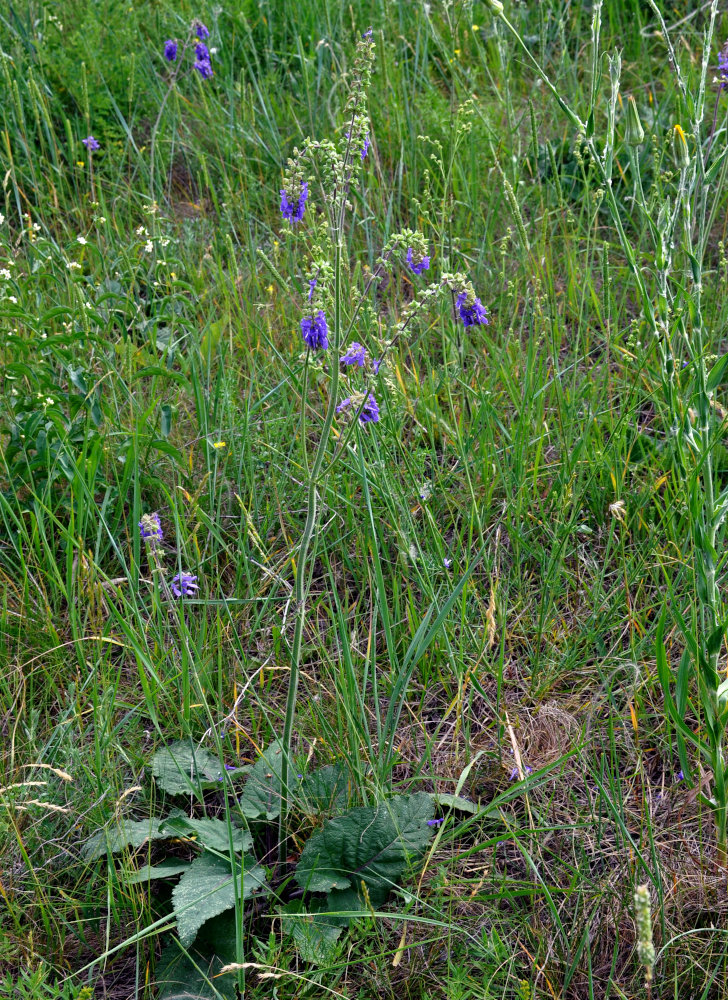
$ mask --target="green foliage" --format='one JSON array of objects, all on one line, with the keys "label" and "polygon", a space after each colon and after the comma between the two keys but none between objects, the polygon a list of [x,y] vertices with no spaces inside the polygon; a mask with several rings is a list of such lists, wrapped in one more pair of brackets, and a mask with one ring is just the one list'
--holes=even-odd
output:
[{"label": "green foliage", "polygon": [[193,942],[200,927],[207,921],[251,897],[266,891],[265,874],[262,868],[245,856],[239,861],[231,861],[204,854],[193,862],[184,873],[172,893],[173,906],[177,924],[177,932],[182,946],[187,947]]},{"label": "green foliage", "polygon": [[[362,882],[374,906],[383,903],[410,863],[421,855],[432,836],[432,828],[427,824],[434,814],[431,796],[424,792],[408,796],[399,796],[373,807],[358,807],[326,823],[321,831],[310,838],[303,851],[296,873],[296,882],[308,892],[330,892],[334,890],[353,890],[355,895],[345,897],[347,903],[358,894]],[[329,903],[343,902],[344,896],[329,896]]]},{"label": "green foliage", "polygon": [[188,741],[179,741],[156,752],[151,761],[152,774],[161,789],[172,795],[199,794],[204,790],[214,788],[224,780],[224,774],[217,760],[210,753]]}]

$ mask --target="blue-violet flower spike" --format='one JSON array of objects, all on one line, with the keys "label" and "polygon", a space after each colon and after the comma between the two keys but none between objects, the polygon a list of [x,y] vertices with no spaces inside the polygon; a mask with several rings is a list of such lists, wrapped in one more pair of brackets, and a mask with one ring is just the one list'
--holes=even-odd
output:
[{"label": "blue-violet flower spike", "polygon": [[169,62],[175,61],[177,57],[178,46],[176,41],[172,40],[166,40],[164,47],[164,58]]},{"label": "blue-violet flower spike", "polygon": [[294,223],[298,222],[302,220],[308,195],[308,182],[303,182],[297,202],[292,202],[283,188],[281,191],[281,200],[280,209],[283,217]]},{"label": "blue-violet flower spike", "polygon": [[194,596],[196,591],[199,589],[197,582],[197,576],[184,572],[176,574],[171,583],[171,587],[173,594],[177,597],[183,597]]},{"label": "blue-violet flower spike", "polygon": [[479,298],[475,297],[473,303],[469,305],[467,304],[468,296],[466,292],[462,292],[456,300],[456,304],[465,327],[480,325],[488,325],[489,321],[487,315],[487,311],[481,302]]},{"label": "blue-violet flower spike", "polygon": [[364,367],[366,359],[366,350],[363,345],[357,342],[352,342],[348,350],[340,359],[341,364],[350,365],[356,364],[360,367]]},{"label": "blue-violet flower spike", "polygon": [[370,393],[362,411],[359,417],[361,423],[364,424],[368,422],[378,422],[380,418],[379,408],[374,395]]},{"label": "blue-violet flower spike", "polygon": [[94,135],[89,135],[88,137],[82,140],[82,144],[90,151],[95,151],[99,149],[100,145],[98,141],[92,136]]},{"label": "blue-violet flower spike", "polygon": [[207,27],[203,23],[198,21],[196,24],[196,31],[197,37],[201,40],[208,38],[210,33]]},{"label": "blue-violet flower spike", "polygon": [[194,62],[194,67],[203,79],[210,79],[214,74],[211,64],[208,60],[203,60],[199,59]]},{"label": "blue-violet flower spike", "polygon": [[315,316],[310,316],[304,317],[301,321],[301,328],[303,339],[311,350],[327,349],[328,345],[328,328],[324,312],[320,309]]},{"label": "blue-violet flower spike", "polygon": [[210,62],[210,55],[208,47],[202,42],[198,42],[195,47],[195,52],[196,56],[199,61],[203,61]]},{"label": "blue-violet flower spike", "polygon": [[430,263],[430,256],[423,256],[419,262],[415,262],[413,258],[413,249],[410,247],[407,252],[406,261],[413,272],[418,275],[429,269]]},{"label": "blue-violet flower spike", "polygon": [[164,538],[158,513],[155,512],[150,514],[144,514],[138,524],[141,538],[146,540],[155,541],[160,541]]}]

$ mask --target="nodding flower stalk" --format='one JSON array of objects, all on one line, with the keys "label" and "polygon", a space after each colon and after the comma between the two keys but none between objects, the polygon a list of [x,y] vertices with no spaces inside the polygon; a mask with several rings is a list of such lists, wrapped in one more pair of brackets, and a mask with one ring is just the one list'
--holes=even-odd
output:
[{"label": "nodding flower stalk", "polygon": [[[282,738],[281,805],[278,853],[282,861],[286,854],[287,815],[290,808],[291,754],[307,608],[310,550],[319,520],[319,488],[359,428],[378,425],[382,413],[373,386],[388,352],[393,350],[422,309],[444,290],[456,297],[460,319],[466,326],[487,324],[487,312],[464,274],[447,274],[418,292],[394,326],[390,341],[377,344],[376,357],[372,356],[356,323],[375,283],[397,267],[404,269],[415,284],[431,266],[431,255],[423,233],[407,229],[390,237],[362,289],[346,284],[355,270],[344,263],[346,214],[353,209],[348,197],[352,185],[365,169],[373,139],[365,102],[375,53],[371,28],[358,41],[345,110],[345,123],[339,143],[306,139],[288,161],[280,194],[280,208],[290,240],[296,245],[309,239],[310,262],[304,278],[305,291],[300,329],[306,351],[304,366],[304,393],[308,368],[326,352],[318,371],[328,376],[328,399],[311,463],[304,451],[306,474],[306,516],[295,563],[295,617],[290,648],[290,671]],[[343,427],[334,454],[327,459],[334,420]],[[272,262],[262,253],[266,265],[282,281]],[[342,383],[347,390],[339,399]],[[300,435],[305,447],[306,433]],[[302,422],[307,410],[303,405]]]}]

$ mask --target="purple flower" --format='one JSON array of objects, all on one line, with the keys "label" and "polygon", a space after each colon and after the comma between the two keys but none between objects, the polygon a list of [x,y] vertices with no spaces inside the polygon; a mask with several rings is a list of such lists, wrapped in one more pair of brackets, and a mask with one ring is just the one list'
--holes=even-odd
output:
[{"label": "purple flower", "polygon": [[361,423],[364,424],[368,422],[378,422],[380,418],[379,408],[374,395],[370,393],[359,417]]},{"label": "purple flower", "polygon": [[371,39],[373,34],[373,28],[371,27],[363,34],[362,38],[365,39]]},{"label": "purple flower", "polygon": [[99,142],[95,139],[93,135],[89,135],[88,137],[82,140],[82,144],[91,152],[98,150],[100,146]]},{"label": "purple flower", "polygon": [[377,375],[381,366],[383,359],[372,359],[372,364],[373,374]]},{"label": "purple flower", "polygon": [[161,541],[164,538],[158,513],[155,512],[150,514],[144,514],[138,524],[141,538],[147,540]]},{"label": "purple flower", "polygon": [[167,40],[164,45],[164,57],[167,61],[171,62],[175,61],[177,57],[178,45],[176,41],[172,40]]},{"label": "purple flower", "polygon": [[429,269],[430,263],[430,256],[423,256],[419,262],[415,262],[413,259],[413,250],[410,246],[407,251],[406,260],[407,263],[415,274],[419,275],[425,270]]},{"label": "purple flower", "polygon": [[677,773],[676,777],[676,781],[679,782],[684,780],[684,773],[682,769]]},{"label": "purple flower", "polygon": [[467,304],[468,296],[467,292],[463,292],[457,297],[456,304],[465,327],[480,325],[488,325],[489,323],[486,310],[483,306],[479,298],[475,297],[472,304]]},{"label": "purple flower", "polygon": [[726,43],[721,50],[719,54],[718,65],[718,70],[720,77],[720,88],[721,90],[728,87],[728,43]]},{"label": "purple flower", "polygon": [[364,367],[366,358],[366,349],[359,342],[352,342],[346,353],[340,358],[340,362],[345,365],[351,365],[356,364],[360,367]]},{"label": "purple flower", "polygon": [[209,37],[209,30],[202,22],[198,21],[195,24],[196,34],[199,39],[203,40]]},{"label": "purple flower", "polygon": [[327,337],[328,331],[325,315],[323,311],[319,310],[315,316],[304,317],[301,321],[301,328],[303,339],[311,350],[327,349],[328,345],[328,341]]},{"label": "purple flower", "polygon": [[210,62],[210,55],[208,47],[202,42],[200,42],[195,45],[195,52],[196,56],[199,61],[203,61]]},{"label": "purple flower", "polygon": [[450,558],[446,557],[443,560],[443,567],[449,570],[450,569],[452,565],[452,561]]},{"label": "purple flower", "polygon": [[171,583],[171,587],[173,594],[177,597],[186,597],[193,596],[198,589],[197,576],[184,572],[176,574]]},{"label": "purple flower", "polygon": [[438,826],[444,822],[444,818],[438,818],[432,819],[427,821],[427,826],[434,827]]},{"label": "purple flower", "polygon": [[351,397],[346,397],[336,408],[336,413],[338,414],[344,411],[350,406],[352,402]]},{"label": "purple flower", "polygon": [[211,63],[205,59],[197,59],[194,64],[194,67],[199,73],[203,79],[209,79],[214,75]]},{"label": "purple flower", "polygon": [[313,278],[309,280],[309,288],[308,299],[310,302],[313,296],[314,292],[317,285],[317,278]]},{"label": "purple flower", "polygon": [[281,198],[280,209],[283,217],[294,223],[298,222],[302,220],[308,195],[308,183],[304,182],[301,186],[300,194],[297,201],[291,201],[284,189],[280,190]]},{"label": "purple flower", "polygon": [[364,142],[363,147],[361,153],[361,158],[363,162],[368,152],[369,147],[370,143],[369,133],[367,133],[364,138]]},{"label": "purple flower", "polygon": [[[509,780],[514,780],[519,777],[518,772],[518,768],[514,767],[510,773]],[[523,771],[524,775],[530,775],[533,771],[532,767],[524,764],[523,767]]]}]

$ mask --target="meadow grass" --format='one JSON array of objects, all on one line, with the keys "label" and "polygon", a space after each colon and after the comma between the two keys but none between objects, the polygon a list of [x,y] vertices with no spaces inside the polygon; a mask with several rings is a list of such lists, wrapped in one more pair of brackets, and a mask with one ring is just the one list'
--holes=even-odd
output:
[{"label": "meadow grass", "polygon": [[[297,549],[306,516],[306,448],[317,444],[328,384],[316,366],[305,368],[299,330],[304,236],[283,237],[278,203],[284,162],[304,136],[337,137],[355,40],[371,24],[375,41],[370,162],[350,195],[357,223],[346,230],[347,251],[371,272],[386,240],[404,226],[423,230],[434,258],[467,273],[491,315],[490,326],[465,329],[446,307],[399,343],[378,392],[382,416],[345,449],[322,487],[293,742],[299,761],[344,764],[357,805],[416,790],[465,795],[480,811],[450,813],[427,854],[386,906],[358,920],[336,957],[318,967],[304,961],[266,907],[238,908],[237,982],[250,997],[618,998],[647,995],[636,946],[634,889],[649,885],[657,959],[653,996],[728,996],[726,873],[716,866],[711,811],[698,798],[710,777],[691,756],[694,781],[684,781],[676,731],[664,708],[654,649],[664,603],[689,622],[698,615],[690,517],[662,396],[659,358],[641,347],[647,335],[635,289],[595,172],[573,131],[511,37],[483,4],[391,0],[252,2],[198,9],[187,3],[12,3],[1,14],[2,195],[0,333],[2,388],[0,707],[5,751],[0,758],[0,997],[156,996],[161,948],[170,938],[170,894],[158,883],[129,885],[122,876],[134,858],[83,860],[82,846],[97,829],[164,812],[148,770],[154,750],[188,735],[230,763],[249,763],[284,730]],[[682,108],[663,39],[648,3],[608,0],[603,9],[603,49],[623,52],[622,92],[634,95],[649,139],[643,183],[656,189],[674,182],[671,134]],[[505,7],[530,49],[575,108],[589,107],[591,5],[549,0]],[[702,287],[708,357],[724,354],[727,274],[725,172],[714,180]],[[185,33],[196,15],[210,27],[215,77],[188,77],[165,100],[163,41]],[[201,590],[180,605],[169,601],[136,525],[151,510],[162,518],[165,571],[196,573]],[[662,6],[685,76],[699,72],[705,11],[695,2]],[[624,144],[615,151],[613,193],[647,281],[651,263]],[[382,282],[356,333],[360,341],[376,339],[414,292],[411,274]],[[675,669],[686,643],[668,609],[664,641]],[[717,483],[725,482],[728,456],[719,427],[712,450]],[[292,833],[292,858],[318,820],[313,816]],[[715,142],[725,144],[725,104],[719,104]],[[101,143],[91,160],[80,141],[90,133]],[[206,797],[209,815],[227,814],[221,798]],[[605,123],[607,83],[596,125]]]}]

